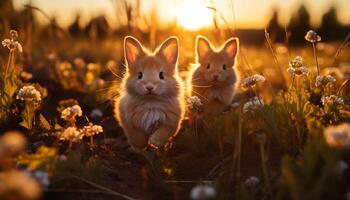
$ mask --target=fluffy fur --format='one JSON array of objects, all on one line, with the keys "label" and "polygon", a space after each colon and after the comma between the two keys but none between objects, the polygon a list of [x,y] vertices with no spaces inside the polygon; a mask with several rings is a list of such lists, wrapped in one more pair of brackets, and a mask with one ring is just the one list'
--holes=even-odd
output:
[{"label": "fluffy fur", "polygon": [[191,70],[188,82],[189,88],[188,95],[193,96],[198,96],[201,100],[203,105],[199,115],[200,117],[207,116],[214,116],[219,114],[225,110],[225,108],[231,104],[234,96],[237,79],[238,79],[238,75],[235,69],[236,58],[238,52],[239,42],[238,38],[230,38],[218,49],[213,48],[208,39],[203,36],[198,36],[196,39],[196,66]]},{"label": "fluffy fur", "polygon": [[124,39],[124,53],[127,66],[127,71],[120,88],[122,92],[120,96],[116,99],[115,110],[115,115],[127,138],[129,143],[133,148],[138,150],[143,149],[150,143],[159,147],[163,146],[178,132],[184,111],[182,82],[177,73],[178,47],[178,39],[175,37],[170,37],[159,46],[155,52],[150,52],[144,48],[135,38],[129,36]]}]

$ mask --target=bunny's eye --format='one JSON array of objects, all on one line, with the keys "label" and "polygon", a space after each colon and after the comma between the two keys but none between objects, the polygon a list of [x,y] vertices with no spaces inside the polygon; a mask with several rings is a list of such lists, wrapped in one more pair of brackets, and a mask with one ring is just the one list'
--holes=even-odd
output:
[{"label": "bunny's eye", "polygon": [[163,80],[164,78],[164,73],[162,72],[159,73],[159,78]]},{"label": "bunny's eye", "polygon": [[206,68],[209,69],[210,69],[210,64],[208,63]]},{"label": "bunny's eye", "polygon": [[226,70],[226,65],[224,63],[222,66],[223,70]]},{"label": "bunny's eye", "polygon": [[142,79],[143,74],[141,73],[143,72],[139,72],[138,75],[138,79]]}]

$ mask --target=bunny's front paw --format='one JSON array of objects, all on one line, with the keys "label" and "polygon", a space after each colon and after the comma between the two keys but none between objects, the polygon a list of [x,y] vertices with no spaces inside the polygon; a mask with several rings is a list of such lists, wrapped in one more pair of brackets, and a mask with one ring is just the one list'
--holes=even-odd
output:
[{"label": "bunny's front paw", "polygon": [[162,147],[164,144],[165,143],[162,139],[158,134],[154,134],[150,136],[149,142],[150,144],[158,147]]}]

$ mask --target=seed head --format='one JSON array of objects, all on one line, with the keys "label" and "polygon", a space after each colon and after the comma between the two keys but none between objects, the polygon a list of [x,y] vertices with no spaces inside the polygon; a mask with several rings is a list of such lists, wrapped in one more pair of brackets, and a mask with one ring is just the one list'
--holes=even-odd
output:
[{"label": "seed head", "polygon": [[16,99],[19,99],[23,101],[29,101],[40,102],[41,100],[41,96],[40,92],[36,90],[34,86],[30,85],[26,85],[28,86],[23,86],[19,91],[16,97]]},{"label": "seed head", "polygon": [[329,75],[323,76],[320,75],[316,77],[316,81],[315,83],[316,87],[324,86],[328,84],[328,83],[332,83],[337,81],[336,80],[333,76]]},{"label": "seed head", "polygon": [[75,106],[68,107],[64,109],[61,113],[61,118],[67,121],[70,121],[75,120],[76,116],[82,116],[82,110],[80,106],[78,105],[73,105]]},{"label": "seed head", "polygon": [[266,80],[265,77],[259,74],[255,74],[249,77],[244,78],[242,83],[242,87],[244,88],[253,87],[259,82],[264,82]]},{"label": "seed head", "polygon": [[309,30],[305,36],[305,40],[307,40],[309,42],[314,43],[319,42],[321,41],[321,37],[318,35],[317,34],[315,31],[311,30]]}]

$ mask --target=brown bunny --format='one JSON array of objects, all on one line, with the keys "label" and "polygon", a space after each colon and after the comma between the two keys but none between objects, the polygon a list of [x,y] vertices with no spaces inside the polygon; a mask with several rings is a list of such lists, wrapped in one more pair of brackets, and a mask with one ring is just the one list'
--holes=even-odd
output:
[{"label": "brown bunny", "polygon": [[164,146],[172,136],[175,136],[179,130],[184,111],[183,98],[183,84],[178,75],[177,69],[178,51],[178,39],[175,37],[170,37],[159,46],[155,52],[150,52],[146,49],[133,37],[127,36],[124,41],[124,53],[127,66],[127,72],[121,85],[121,95],[116,99],[115,110],[115,115],[120,125],[123,129],[130,145],[137,150],[144,149],[149,143],[158,147]]},{"label": "brown bunny", "polygon": [[191,72],[188,80],[189,90],[189,96],[198,96],[203,104],[199,112],[199,117],[208,116],[214,116],[219,114],[225,110],[232,102],[236,88],[236,84],[238,77],[235,66],[239,43],[238,38],[230,38],[218,49],[213,48],[213,47],[207,38],[203,36],[197,36],[196,41],[196,63],[195,67]]}]

